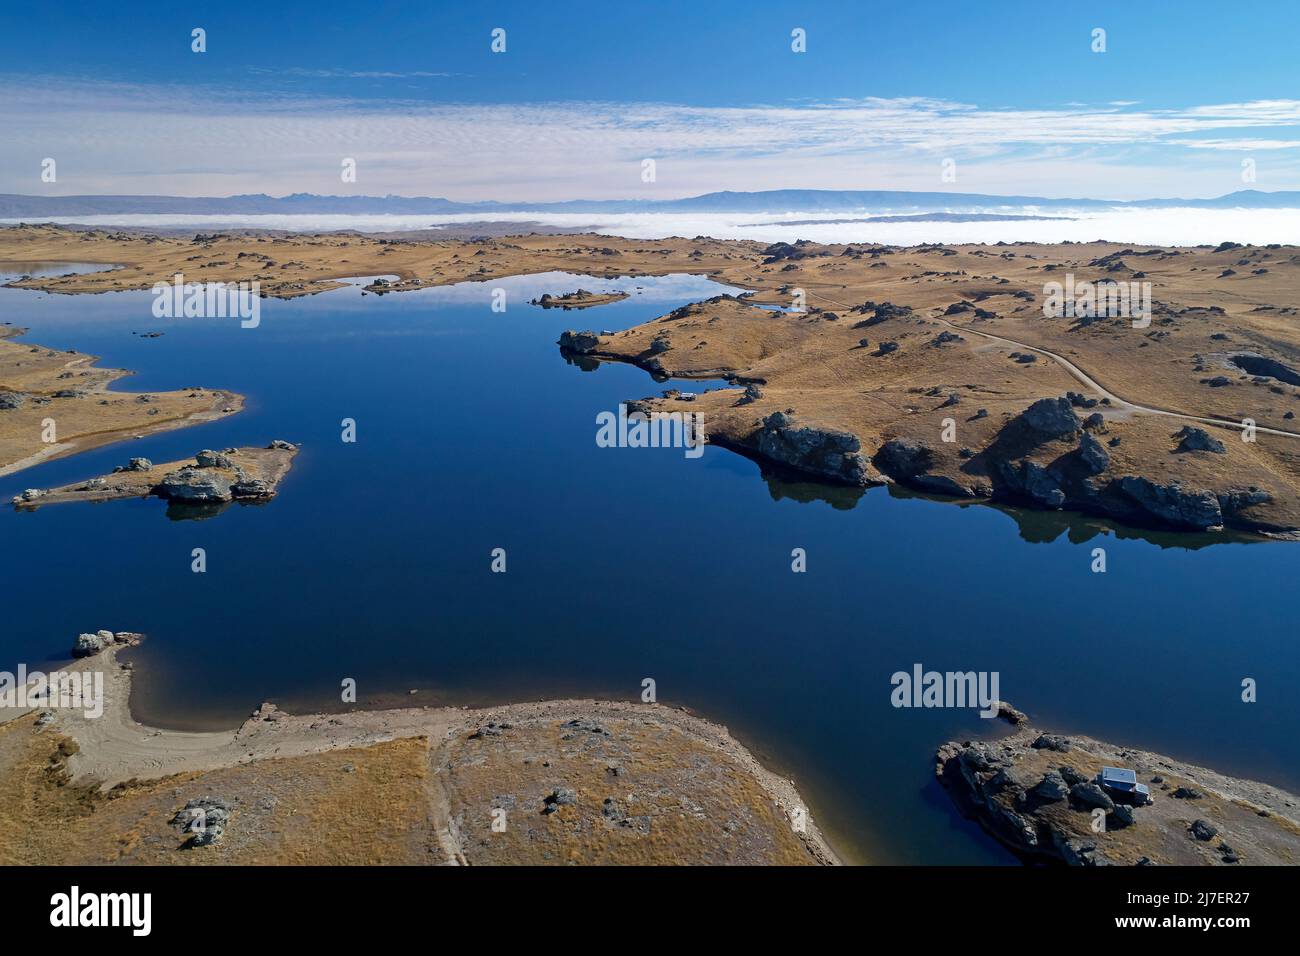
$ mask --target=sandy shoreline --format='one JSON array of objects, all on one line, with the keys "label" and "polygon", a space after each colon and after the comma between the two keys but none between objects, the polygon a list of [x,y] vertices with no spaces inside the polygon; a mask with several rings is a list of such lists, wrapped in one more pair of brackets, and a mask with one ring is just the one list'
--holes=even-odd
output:
[{"label": "sandy shoreline", "polygon": [[[769,823],[748,822],[758,854],[775,854],[771,860],[740,858],[733,862],[794,862],[802,852],[811,863],[838,863],[838,857],[826,842],[792,782],[769,772],[722,727],[685,711],[657,705],[591,700],[554,700],[483,708],[419,707],[294,716],[266,703],[236,729],[199,732],[174,731],[140,724],[130,713],[132,673],[116,659],[124,646],[114,645],[95,656],[76,661],[62,670],[103,673],[103,715],[94,718],[70,709],[56,710],[37,734],[76,741],[63,758],[68,786],[110,795],[181,778],[202,782],[234,770],[275,761],[312,766],[313,758],[336,753],[378,753],[373,749],[403,741],[425,740],[435,766],[440,758],[458,768],[457,787],[474,789],[472,768],[484,762],[480,754],[462,765],[459,755],[469,741],[508,742],[513,734],[532,735],[522,743],[529,753],[548,735],[576,727],[558,740],[576,737],[612,746],[615,740],[626,744],[624,760],[646,761],[640,773],[655,778],[658,748],[671,738],[663,768],[680,761],[682,747],[690,751],[691,777],[723,775],[713,799],[737,800],[747,818],[762,810]],[[34,709],[0,708],[0,736],[31,733]],[[445,821],[437,837],[450,862],[466,862],[462,835]],[[510,762],[504,772],[521,787],[543,771],[527,758],[522,765]],[[458,806],[456,792],[438,794],[435,805]],[[691,813],[703,821],[708,806],[683,796],[681,805],[706,807]],[[584,803],[590,794],[580,782],[573,789]],[[683,862],[662,854],[646,862]],[[590,831],[579,826],[577,840],[590,839]],[[495,862],[526,862],[529,850],[524,846],[521,858]],[[631,829],[625,825],[611,832],[621,838]],[[684,844],[670,852],[687,852]]]}]

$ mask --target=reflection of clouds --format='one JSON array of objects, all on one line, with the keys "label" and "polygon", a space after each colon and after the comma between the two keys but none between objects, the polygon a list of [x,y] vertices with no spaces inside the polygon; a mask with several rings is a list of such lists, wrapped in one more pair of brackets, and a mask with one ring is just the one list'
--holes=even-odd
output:
[{"label": "reflection of clouds", "polygon": [[[1056,194],[1129,195],[1208,193],[1231,177],[1207,175],[1216,152],[1252,149],[1279,154],[1273,182],[1300,182],[1300,100],[1284,99],[1157,109],[1130,102],[1067,105],[1054,109],[992,109],[924,97],[870,98],[823,103],[709,107],[659,103],[568,102],[470,105],[394,100],[380,101],[114,83],[90,84],[50,78],[9,78],[0,85],[0,126],[7,132],[0,146],[0,190],[24,193],[43,191],[32,156],[60,159],[60,187],[70,192],[216,195],[245,192],[394,193],[525,200],[680,195],[719,189],[810,188],[931,188],[938,184],[938,157],[956,157],[964,185],[1020,194],[1034,185]],[[659,182],[649,186],[640,182],[640,159],[659,159]],[[358,160],[358,183],[345,187],[338,177],[342,157]]]},{"label": "reflection of clouds", "polygon": [[[506,289],[510,305],[548,293],[554,296],[582,288],[591,291],[627,291],[635,301],[646,303],[666,301],[679,301],[684,297],[710,297],[727,292],[738,294],[744,290],[718,283],[701,276],[684,274],[661,276],[626,276],[610,278],[556,271],[453,284],[398,293],[386,294],[386,298],[410,297],[421,303],[473,304],[490,303],[493,288]],[[613,303],[600,307],[600,311],[611,309],[620,303]]]}]

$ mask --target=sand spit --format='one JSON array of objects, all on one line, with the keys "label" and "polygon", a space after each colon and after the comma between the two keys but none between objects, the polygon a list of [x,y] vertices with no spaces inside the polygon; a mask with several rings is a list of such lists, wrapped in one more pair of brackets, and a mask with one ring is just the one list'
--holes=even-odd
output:
[{"label": "sand spit", "polygon": [[[935,773],[962,810],[979,821],[985,829],[1027,861],[1067,863],[1071,865],[1294,865],[1300,862],[1300,797],[1266,784],[1232,777],[1170,757],[1081,736],[1044,733],[1026,723],[1010,736],[993,741],[948,742],[937,751]],[[1104,766],[1132,770],[1151,793],[1151,803],[1133,802],[1097,786],[1096,779]]]},{"label": "sand spit", "polygon": [[[123,645],[109,641],[105,650],[66,669],[103,672],[103,715],[93,719],[76,710],[0,709],[0,764],[7,782],[0,799],[0,855],[5,863],[442,863],[446,864],[635,863],[828,864],[838,861],[807,814],[793,784],[769,772],[721,726],[665,706],[583,700],[524,703],[484,709],[420,708],[294,716],[265,703],[238,729],[220,732],[177,732],[141,725],[129,713],[131,670],[117,659]],[[185,825],[192,817],[209,821],[201,829]]]}]

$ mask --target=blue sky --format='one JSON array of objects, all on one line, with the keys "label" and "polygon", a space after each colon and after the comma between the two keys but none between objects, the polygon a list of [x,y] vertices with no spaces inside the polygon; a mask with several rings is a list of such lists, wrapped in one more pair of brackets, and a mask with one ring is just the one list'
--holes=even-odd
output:
[{"label": "blue sky", "polygon": [[[162,192],[209,195],[251,191],[434,194],[457,198],[544,199],[687,194],[711,190],[793,187],[938,189],[1073,196],[1215,195],[1241,188],[1300,188],[1300,3],[916,3],[608,2],[600,3],[431,3],[197,4],[9,5],[0,10],[0,122],[9,133],[0,144],[0,190],[25,193]],[[57,182],[41,183],[38,166],[45,156],[60,161]],[[342,184],[336,172],[343,158],[357,159],[357,183]],[[506,53],[489,50],[493,27],[506,29]],[[194,26],[207,31],[206,53],[189,49]],[[807,31],[807,53],[790,51],[795,26]],[[641,159],[658,162],[656,182],[641,182]],[[1106,30],[1106,53],[1092,53],[1092,30]],[[940,178],[943,160],[953,159],[956,180]],[[1242,160],[1254,162],[1255,182],[1242,179]]]}]

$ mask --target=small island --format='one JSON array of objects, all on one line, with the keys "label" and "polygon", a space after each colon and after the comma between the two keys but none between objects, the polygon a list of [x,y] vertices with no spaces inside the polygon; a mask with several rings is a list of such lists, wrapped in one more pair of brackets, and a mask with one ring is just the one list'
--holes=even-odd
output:
[{"label": "small island", "polygon": [[202,450],[192,459],[156,464],[144,457],[134,457],[107,475],[50,489],[28,489],[11,500],[17,509],[33,509],[42,505],[82,501],[99,502],[118,499],[154,496],[174,503],[190,505],[216,505],[237,501],[265,501],[275,496],[280,482],[289,470],[298,451],[297,445],[276,439],[266,447],[228,448],[222,451]]},{"label": "small island", "polygon": [[628,298],[629,294],[621,291],[593,292],[581,289],[555,297],[548,293],[532,300],[528,303],[545,309],[558,308],[565,310],[584,309],[619,301]]}]

